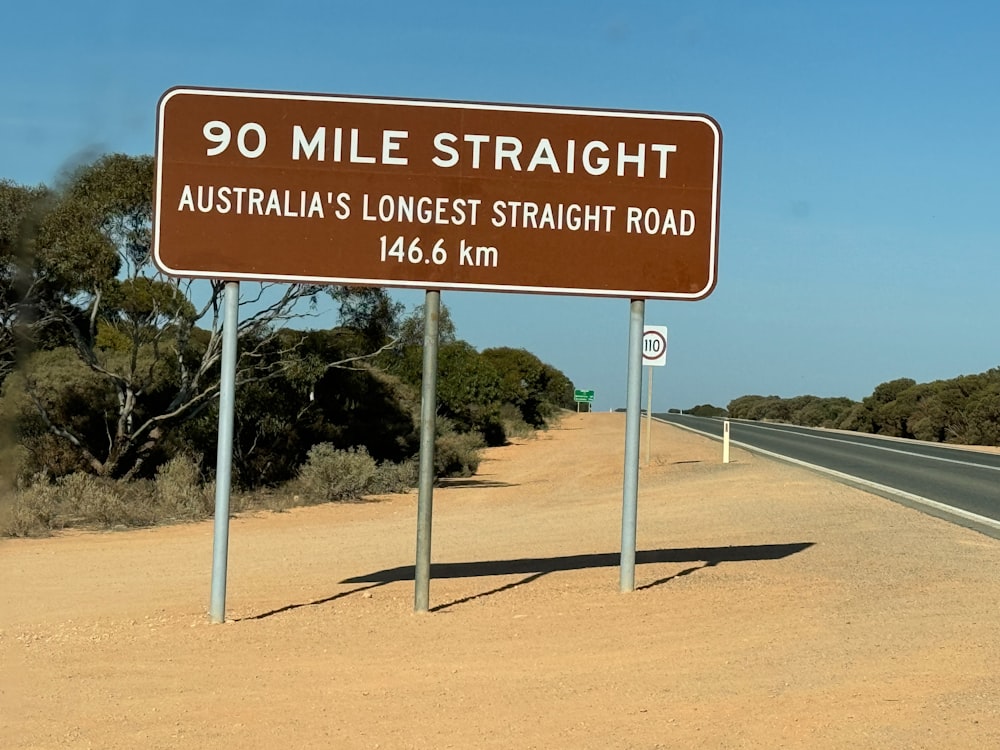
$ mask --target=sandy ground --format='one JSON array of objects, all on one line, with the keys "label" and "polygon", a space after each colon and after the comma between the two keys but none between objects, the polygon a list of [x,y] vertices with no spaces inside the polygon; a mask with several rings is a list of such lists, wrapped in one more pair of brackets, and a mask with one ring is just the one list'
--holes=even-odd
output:
[{"label": "sandy ground", "polygon": [[73,533],[48,540],[0,540],[0,748],[994,748],[1000,745],[1000,542],[806,472],[735,450],[731,465],[721,466],[719,444],[664,425],[653,426],[652,461],[640,476],[637,592],[618,593],[624,414],[575,414],[538,439],[489,451],[477,477],[435,490],[433,612],[413,613],[416,494],[370,503],[317,507],[232,520],[226,625],[208,624],[212,523],[103,534]]}]

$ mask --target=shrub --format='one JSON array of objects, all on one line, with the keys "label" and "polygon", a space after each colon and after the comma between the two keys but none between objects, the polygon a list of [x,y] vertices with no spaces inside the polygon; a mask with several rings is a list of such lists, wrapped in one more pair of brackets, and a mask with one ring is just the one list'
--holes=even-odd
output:
[{"label": "shrub", "polygon": [[214,491],[210,496],[201,481],[199,465],[194,457],[184,454],[179,454],[158,468],[156,476],[154,492],[159,515],[178,519],[197,520],[211,515],[214,508]]},{"label": "shrub", "polygon": [[435,475],[440,478],[447,477],[467,477],[475,474],[481,459],[481,449],[486,445],[481,435],[477,433],[465,433],[447,432],[437,437],[435,444]]},{"label": "shrub", "polygon": [[54,478],[58,478],[79,471],[86,471],[86,465],[75,448],[66,440],[49,433],[26,436],[21,443],[21,457],[16,469],[19,484],[28,484],[33,476],[41,474]]},{"label": "shrub", "polygon": [[77,472],[62,477],[53,485],[41,476],[36,476],[33,483],[15,493],[9,521],[2,532],[15,536],[36,536],[46,534],[55,529],[77,526],[95,526],[103,528],[118,526],[146,526],[157,522],[157,515],[148,481],[125,483]]},{"label": "shrub", "polygon": [[130,526],[147,526],[155,523],[156,517],[148,497],[148,493],[136,492],[139,488],[117,483],[109,480],[102,480],[85,474],[72,474],[65,478],[71,480],[79,477],[87,481],[80,483],[80,493],[77,507],[84,523],[88,525],[95,524],[101,527]]},{"label": "shrub", "polygon": [[384,462],[379,464],[367,490],[367,494],[388,494],[401,493],[416,487],[418,483],[419,467],[419,459],[412,458],[399,463]]},{"label": "shrub", "polygon": [[526,438],[531,437],[534,433],[534,428],[525,421],[520,410],[515,406],[511,404],[504,404],[500,406],[499,417],[503,430],[506,439],[513,438]]},{"label": "shrub", "polygon": [[105,528],[119,526],[147,526],[155,524],[158,520],[151,484],[144,481],[122,482],[81,473],[74,473],[59,479],[56,484],[59,503],[66,518],[66,525],[94,525]]},{"label": "shrub", "polygon": [[46,536],[54,529],[60,527],[59,518],[59,509],[56,488],[46,483],[39,483],[30,486],[14,494],[6,522],[2,531],[6,536],[25,537]]},{"label": "shrub", "polygon": [[376,464],[363,446],[345,450],[338,450],[329,443],[321,443],[313,446],[309,451],[306,462],[300,467],[296,484],[298,492],[306,504],[358,499],[363,495],[376,473]]}]

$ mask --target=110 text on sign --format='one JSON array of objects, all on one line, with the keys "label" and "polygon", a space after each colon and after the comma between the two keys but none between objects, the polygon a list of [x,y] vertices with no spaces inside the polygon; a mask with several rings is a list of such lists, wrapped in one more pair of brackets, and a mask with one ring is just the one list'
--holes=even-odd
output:
[{"label": "110 text on sign", "polygon": [[179,88],[166,92],[159,103],[153,257],[164,272],[180,276],[495,291],[515,291],[645,298],[699,299],[709,294],[716,282],[721,146],[719,126],[708,116],[222,90]]}]

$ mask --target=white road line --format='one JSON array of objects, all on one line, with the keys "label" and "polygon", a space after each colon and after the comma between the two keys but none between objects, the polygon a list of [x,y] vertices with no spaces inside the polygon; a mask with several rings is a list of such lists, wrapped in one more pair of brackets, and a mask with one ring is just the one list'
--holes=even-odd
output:
[{"label": "white road line", "polygon": [[868,441],[863,442],[846,439],[841,439],[792,430],[787,430],[777,427],[759,424],[752,424],[740,421],[738,425],[780,432],[787,434],[792,434],[810,439],[824,440],[841,443],[845,443],[888,452],[901,454],[913,457],[950,463],[996,471],[1000,471],[1000,466],[996,466],[960,460],[929,455],[893,448],[878,445]]},{"label": "white road line", "polygon": [[1000,531],[1000,521],[920,496],[851,475],[795,459],[734,441],[733,444],[738,445],[746,449],[832,476],[879,492],[883,492],[936,510],[943,513],[989,527]]},{"label": "white road line", "polygon": [[[742,442],[732,441],[732,444],[757,453],[835,477],[842,480],[871,489],[877,492],[883,492],[938,511],[943,513],[1000,531],[1000,521],[941,503],[937,501],[864,479],[759,448]],[[662,420],[667,424],[708,436],[718,440],[718,436],[686,425]]]}]

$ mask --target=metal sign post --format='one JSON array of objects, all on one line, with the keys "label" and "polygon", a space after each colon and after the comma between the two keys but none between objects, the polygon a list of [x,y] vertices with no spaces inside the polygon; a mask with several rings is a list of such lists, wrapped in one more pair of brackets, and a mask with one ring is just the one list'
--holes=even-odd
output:
[{"label": "metal sign post", "polygon": [[429,608],[429,592],[434,471],[434,449],[436,426],[436,386],[438,367],[439,324],[440,312],[440,291],[428,290],[425,295],[424,316],[424,341],[421,410],[418,500],[415,576],[415,603],[414,608],[416,612],[427,612]]},{"label": "metal sign post", "polygon": [[225,285],[218,433],[216,490],[215,497],[213,556],[210,607],[210,618],[213,623],[225,622],[225,611],[229,526],[229,515],[232,469],[233,435],[239,301],[239,283],[229,282]]},{"label": "metal sign post", "polygon": [[642,339],[645,300],[631,300],[628,359],[625,450],[622,519],[620,582],[620,592],[632,592],[635,585],[635,569],[639,452],[641,409]]},{"label": "metal sign post", "polygon": [[647,419],[646,442],[646,451],[645,462],[647,466],[651,463],[651,434],[652,412],[652,397],[653,367],[647,367],[648,374],[647,395]]},{"label": "metal sign post", "polygon": [[653,367],[664,366],[666,362],[668,345],[668,328],[664,326],[645,325],[643,329],[642,342],[642,363],[648,367],[647,416],[646,464],[650,464],[651,439]]}]

